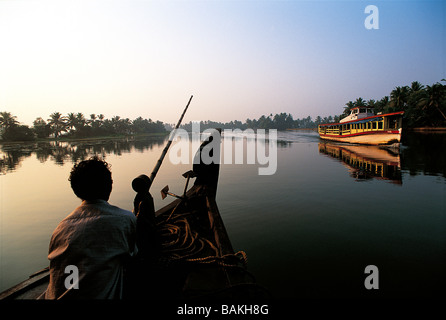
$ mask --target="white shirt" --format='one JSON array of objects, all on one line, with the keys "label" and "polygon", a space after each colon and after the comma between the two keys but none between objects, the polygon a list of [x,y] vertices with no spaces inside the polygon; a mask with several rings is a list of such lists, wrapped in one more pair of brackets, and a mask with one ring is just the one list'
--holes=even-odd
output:
[{"label": "white shirt", "polygon": [[[53,233],[50,243],[48,259],[50,260],[50,282],[45,295],[46,299],[68,298],[73,299],[122,299],[123,289],[124,261],[137,253],[136,242],[136,217],[129,211],[110,205],[106,200],[85,201],[63,220],[59,224]],[[72,267],[65,271],[66,266],[73,266],[77,268],[79,281],[74,288],[69,289],[74,282],[76,274]]]}]

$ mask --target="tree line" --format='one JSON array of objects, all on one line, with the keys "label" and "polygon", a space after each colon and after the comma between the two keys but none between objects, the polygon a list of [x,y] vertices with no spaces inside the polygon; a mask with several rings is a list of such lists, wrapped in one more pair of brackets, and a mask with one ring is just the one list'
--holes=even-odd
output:
[{"label": "tree line", "polygon": [[[349,114],[351,109],[355,107],[373,107],[376,113],[389,113],[399,111],[405,111],[403,125],[408,128],[419,127],[446,127],[446,86],[439,82],[431,85],[424,85],[417,81],[413,81],[410,86],[399,86],[394,88],[389,95],[377,100],[372,99],[367,101],[360,97],[355,100],[346,103],[342,114],[324,117],[318,116],[313,120],[310,116],[300,119],[294,119],[290,113],[281,113],[267,116],[263,115],[257,119],[247,119],[243,122],[236,120],[224,123],[212,121],[200,121],[200,130],[211,128],[232,129],[273,129],[282,130],[291,129],[314,128],[323,123],[335,123]],[[57,139],[62,134],[68,137],[87,137],[117,135],[126,135],[146,133],[163,133],[172,129],[172,125],[139,117],[134,120],[117,116],[105,120],[103,115],[91,114],[89,120],[81,113],[69,113],[66,117],[58,112],[52,113],[47,121],[40,117],[35,120],[31,128],[18,122],[16,117],[9,112],[0,112],[0,131],[2,139],[11,141],[24,140],[31,140],[53,136]],[[181,126],[185,130],[192,131],[192,121]]]},{"label": "tree line", "polygon": [[[293,119],[293,116],[289,113],[282,113],[278,114],[267,116],[263,115],[257,119],[248,119],[244,122],[237,120],[224,123],[223,122],[207,121],[199,121],[201,131],[211,128],[232,129],[239,129],[243,130],[248,129],[272,129],[283,130],[297,128],[313,128],[317,127],[317,123],[312,120],[310,116],[300,119]],[[187,131],[191,132],[192,130],[193,123],[190,122],[179,126]],[[330,116],[323,119],[325,122],[330,122],[339,118]],[[320,122],[322,124],[322,117]]]},{"label": "tree line", "polygon": [[5,141],[30,141],[44,138],[53,137],[57,139],[62,136],[71,138],[82,138],[103,136],[126,135],[150,133],[166,133],[165,125],[160,121],[154,121],[140,117],[132,120],[118,116],[115,116],[110,119],[106,119],[103,114],[90,114],[90,118],[86,118],[83,113],[69,113],[65,116],[58,112],[53,112],[46,121],[41,117],[35,119],[32,127],[20,124],[16,117],[9,112],[0,112],[0,128],[1,138]]},{"label": "tree line", "polygon": [[[370,100],[366,101],[362,98],[358,98],[354,101],[347,102],[341,118],[350,114],[350,108],[362,106],[370,107],[374,108],[375,113],[389,113],[399,111],[405,111],[404,118],[405,126],[409,128],[420,127],[446,127],[446,85],[439,82],[431,85],[424,85],[417,81],[413,81],[410,86],[397,86],[391,92],[389,96],[385,96],[379,100]],[[446,81],[444,78],[440,81]]]},{"label": "tree line", "polygon": [[[360,97],[354,101],[350,101],[346,103],[342,114],[324,117],[318,116],[313,119],[309,116],[301,119],[294,119],[290,113],[283,113],[267,116],[263,115],[257,119],[248,119],[244,122],[238,121],[232,121],[225,123],[210,121],[200,121],[200,130],[218,127],[224,129],[231,129],[238,128],[243,130],[249,128],[254,129],[272,129],[283,130],[290,129],[317,128],[318,124],[329,123],[336,123],[350,114],[350,110],[355,107],[370,107],[374,108],[375,113],[390,113],[398,111],[405,111],[403,124],[406,128],[423,127],[446,127],[446,86],[438,82],[432,85],[423,85],[417,81],[413,81],[410,86],[398,86],[391,91],[390,95],[377,100],[372,99],[367,101]],[[191,131],[192,127],[192,122],[180,126],[184,129]],[[444,78],[440,81],[446,81]]]}]

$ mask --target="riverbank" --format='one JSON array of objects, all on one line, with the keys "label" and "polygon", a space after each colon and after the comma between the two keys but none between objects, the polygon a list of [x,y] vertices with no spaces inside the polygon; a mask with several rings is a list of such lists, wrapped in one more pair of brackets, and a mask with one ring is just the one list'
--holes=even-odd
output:
[{"label": "riverbank", "polygon": [[150,137],[163,137],[168,136],[171,132],[167,132],[163,133],[149,133],[130,135],[110,135],[104,136],[82,137],[67,137],[63,136],[58,138],[38,138],[34,140],[24,141],[6,141],[0,140],[0,145],[9,144],[22,144],[26,143],[45,142],[62,142],[91,141],[109,139],[123,139],[127,138]]},{"label": "riverbank", "polygon": [[[420,127],[416,128],[403,128],[403,130],[406,130],[411,132],[430,133],[446,133],[446,127]],[[286,131],[313,131],[317,132],[317,128],[289,128],[291,129],[286,129]]]},{"label": "riverbank", "polygon": [[317,128],[289,128],[291,129],[286,129],[286,131],[312,131],[317,132]]},{"label": "riverbank", "polygon": [[417,128],[411,128],[407,129],[410,131],[417,132],[424,132],[435,133],[437,132],[446,133],[446,127],[421,127]]}]

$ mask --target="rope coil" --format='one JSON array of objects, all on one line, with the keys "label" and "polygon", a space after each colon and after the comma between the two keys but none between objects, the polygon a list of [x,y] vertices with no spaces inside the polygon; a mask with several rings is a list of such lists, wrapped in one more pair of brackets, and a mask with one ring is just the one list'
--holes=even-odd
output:
[{"label": "rope coil", "polygon": [[217,264],[224,267],[235,267],[239,266],[246,267],[248,260],[246,252],[242,251],[233,254],[219,255],[219,250],[213,242],[206,238],[201,236],[198,232],[192,229],[188,219],[195,212],[190,212],[174,214],[176,207],[166,220],[157,223],[158,233],[161,239],[161,255],[163,261],[177,262],[181,261],[193,263],[208,264]]}]

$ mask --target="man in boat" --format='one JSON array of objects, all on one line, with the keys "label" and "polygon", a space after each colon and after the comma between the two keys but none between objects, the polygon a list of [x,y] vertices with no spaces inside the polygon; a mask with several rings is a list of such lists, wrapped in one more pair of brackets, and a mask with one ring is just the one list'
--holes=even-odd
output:
[{"label": "man in boat", "polygon": [[50,274],[50,281],[45,295],[45,299],[118,299],[123,298],[124,274],[124,269],[128,260],[137,254],[136,237],[136,217],[132,212],[113,206],[108,203],[112,188],[112,178],[109,165],[104,161],[94,157],[76,164],[73,168],[69,178],[74,193],[82,200],[82,204],[63,220],[59,224],[53,233],[49,246]]},{"label": "man in boat", "polygon": [[137,219],[137,235],[138,257],[139,261],[143,260],[148,262],[156,258],[158,251],[158,240],[155,216],[154,201],[152,196],[149,191],[152,183],[151,179],[145,175],[141,175],[133,180],[132,185],[133,188],[137,193],[134,200],[134,207],[133,212]]},{"label": "man in boat", "polygon": [[[151,179],[145,175],[140,175],[132,181],[132,187],[137,193],[134,199],[133,206],[133,213],[136,218],[136,243],[138,252],[134,259],[133,258],[127,266],[125,284],[125,299],[141,299],[141,297],[155,297],[159,292],[147,289],[156,287],[161,278],[160,272],[157,268],[157,260],[159,256],[160,243],[155,215],[154,202],[153,198],[149,191],[152,183]],[[147,276],[154,274],[158,276]]]}]

